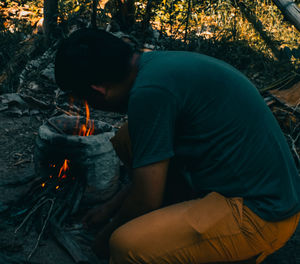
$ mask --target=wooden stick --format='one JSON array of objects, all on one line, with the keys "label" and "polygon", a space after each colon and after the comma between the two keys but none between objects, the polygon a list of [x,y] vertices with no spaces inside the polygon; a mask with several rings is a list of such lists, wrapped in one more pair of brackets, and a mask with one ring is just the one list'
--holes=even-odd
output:
[{"label": "wooden stick", "polygon": [[29,255],[28,256],[27,260],[29,260],[36,250],[39,244],[41,238],[43,234],[47,224],[52,212],[53,207],[55,202],[55,198],[54,199],[50,199],[46,200],[51,202],[51,205],[47,215],[47,217],[44,222],[42,229],[39,235],[36,243],[33,249]]},{"label": "wooden stick", "polygon": [[56,105],[55,104],[56,109],[64,113],[69,116],[73,116],[71,113],[61,108]]},{"label": "wooden stick", "polygon": [[22,164],[31,162],[31,160],[29,159],[24,159],[22,160],[21,160],[13,164],[15,166],[21,165]]},{"label": "wooden stick", "polygon": [[63,135],[66,135],[66,133],[58,127],[48,119],[47,122],[47,123],[59,133]]},{"label": "wooden stick", "polygon": [[25,223],[36,210],[44,204],[49,201],[53,199],[49,199],[45,200],[44,201],[45,197],[42,197],[31,210],[27,215],[19,226],[15,229],[14,233],[16,234],[19,230]]}]

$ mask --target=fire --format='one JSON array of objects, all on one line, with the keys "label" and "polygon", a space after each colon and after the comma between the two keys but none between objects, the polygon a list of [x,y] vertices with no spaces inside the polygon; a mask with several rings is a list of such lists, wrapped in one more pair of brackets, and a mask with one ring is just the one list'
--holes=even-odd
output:
[{"label": "fire", "polygon": [[[89,107],[86,101],[85,100],[86,120],[85,124],[81,124],[79,130],[79,123],[80,119],[79,114],[76,124],[73,135],[86,136],[88,136],[93,135],[94,131],[94,121],[90,119],[90,112]],[[61,185],[62,180],[66,179],[68,177],[68,173],[70,169],[70,160],[66,159],[64,159],[63,163],[59,170],[57,178]],[[60,167],[54,164],[50,164],[50,168],[55,169]],[[42,189],[43,188],[47,185],[46,184],[45,182],[41,184]],[[52,180],[54,180],[53,174],[52,174],[48,177]],[[57,190],[60,189],[60,185],[56,185],[55,189]],[[73,178],[72,176],[72,180],[75,180],[74,176]]]},{"label": "fire", "polygon": [[60,169],[58,176],[58,178],[62,178],[62,179],[66,178],[66,173],[69,169],[69,166],[68,165],[70,161],[66,159],[65,159],[63,164],[61,168]]},{"label": "fire", "polygon": [[[94,123],[91,119],[90,121],[90,111],[88,106],[87,101],[85,101],[86,117],[86,123],[81,125],[80,128],[78,135],[81,136],[88,136],[93,135],[94,131]],[[78,120],[77,123],[76,128],[78,128]],[[78,119],[79,121],[79,116]]]}]

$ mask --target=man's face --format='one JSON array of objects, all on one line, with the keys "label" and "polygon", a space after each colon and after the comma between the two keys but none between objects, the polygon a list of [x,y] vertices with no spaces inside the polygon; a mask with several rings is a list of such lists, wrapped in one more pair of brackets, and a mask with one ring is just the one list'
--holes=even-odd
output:
[{"label": "man's face", "polygon": [[[126,112],[127,110],[129,94],[130,86],[128,83],[121,83],[117,84],[113,84],[97,85],[92,85],[91,87],[104,98],[105,104],[111,111],[122,112]],[[102,102],[99,102],[98,108],[102,108]],[[93,104],[97,107],[97,102]]]},{"label": "man's face", "polygon": [[[129,95],[130,90],[134,83],[136,78],[138,69],[137,65],[138,59],[140,55],[135,53],[132,58],[131,65],[131,69],[129,74],[124,80],[117,83],[107,83],[100,85],[91,85],[91,88],[98,94],[102,96],[102,98],[99,102],[99,109],[102,100],[102,106],[104,102],[104,104],[109,110],[123,113],[127,112],[128,105]],[[97,107],[97,103],[93,104]],[[94,97],[93,99],[94,103],[95,101]]]}]

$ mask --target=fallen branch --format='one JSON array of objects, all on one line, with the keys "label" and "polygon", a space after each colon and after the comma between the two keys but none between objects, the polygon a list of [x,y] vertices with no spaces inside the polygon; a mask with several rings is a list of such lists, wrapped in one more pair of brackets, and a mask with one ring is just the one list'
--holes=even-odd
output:
[{"label": "fallen branch", "polygon": [[46,110],[52,107],[51,106],[51,105],[46,103],[31,96],[23,94],[20,94],[20,95],[24,101],[25,101],[29,104],[31,104],[35,105],[44,110]]},{"label": "fallen branch", "polygon": [[300,166],[300,157],[297,151],[296,147],[296,143],[299,138],[299,136],[300,134],[299,134],[296,139],[293,139],[291,135],[285,135],[290,139],[291,143],[291,148],[297,159],[298,166]]},{"label": "fallen branch", "polygon": [[16,234],[20,229],[26,222],[34,212],[44,204],[49,201],[53,199],[48,199],[44,201],[42,201],[46,198],[44,197],[42,197],[31,210],[24,219],[19,226],[15,229],[14,233]]},{"label": "fallen branch", "polygon": [[73,116],[73,114],[61,108],[56,105],[55,104],[56,109],[69,116]]},{"label": "fallen branch", "polygon": [[31,159],[24,159],[22,160],[21,160],[13,164],[13,166],[17,166],[25,163],[30,163],[31,161]]},{"label": "fallen branch", "polygon": [[268,93],[268,96],[272,97],[274,100],[282,105],[292,113],[295,114],[300,114],[300,112],[298,108],[294,108],[288,105],[281,100],[271,93]]},{"label": "fallen branch", "polygon": [[29,260],[36,250],[39,244],[41,238],[44,232],[46,226],[51,215],[55,201],[55,198],[51,199],[46,200],[51,202],[51,204],[50,209],[49,209],[47,217],[44,222],[42,229],[39,235],[36,243],[33,249],[29,255],[28,256],[27,260]]}]

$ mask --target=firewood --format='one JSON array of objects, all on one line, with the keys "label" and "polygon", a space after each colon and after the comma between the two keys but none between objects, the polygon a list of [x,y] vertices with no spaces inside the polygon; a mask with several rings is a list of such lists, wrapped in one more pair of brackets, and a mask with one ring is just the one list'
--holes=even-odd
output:
[{"label": "firewood", "polygon": [[51,203],[48,213],[47,217],[44,222],[42,229],[39,235],[36,243],[34,247],[28,256],[27,260],[29,260],[31,257],[35,252],[39,244],[41,238],[44,232],[50,218],[53,208],[53,207],[55,203],[55,198],[53,199],[52,199],[47,200],[51,202]]}]

